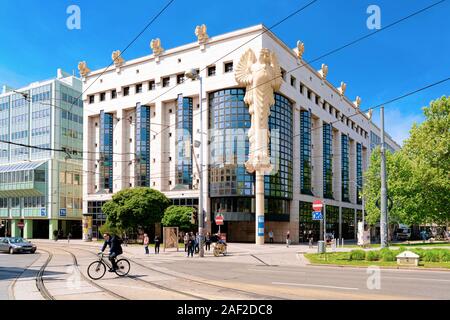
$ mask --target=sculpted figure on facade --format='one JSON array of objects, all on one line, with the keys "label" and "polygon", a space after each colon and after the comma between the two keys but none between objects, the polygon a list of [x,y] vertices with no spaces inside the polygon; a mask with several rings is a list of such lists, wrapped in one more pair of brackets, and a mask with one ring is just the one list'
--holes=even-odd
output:
[{"label": "sculpted figure on facade", "polygon": [[358,96],[357,96],[355,101],[354,102],[355,107],[358,109],[360,108],[361,100],[362,99]]},{"label": "sculpted figure on facade", "polygon": [[319,69],[319,73],[322,79],[325,80],[327,76],[328,72],[328,66],[326,64],[322,64],[321,69],[320,71]]},{"label": "sculpted figure on facade", "polygon": [[114,63],[115,67],[119,67],[123,65],[124,61],[123,57],[121,55],[121,51],[119,50],[117,50],[112,52],[112,59]]},{"label": "sculpted figure on facade", "polygon": [[154,55],[157,56],[161,55],[164,50],[161,46],[161,42],[159,38],[158,38],[151,40],[150,46],[152,50]]},{"label": "sculpted figure on facade", "polygon": [[282,81],[281,74],[281,70],[277,58],[274,53],[267,49],[261,49],[259,59],[257,59],[252,49],[248,49],[241,57],[235,72],[235,78],[238,83],[246,86],[246,93],[243,101],[248,105],[251,118],[251,126],[248,133],[250,146],[249,151],[249,159],[245,164],[247,171],[251,173],[258,169],[267,172],[271,170],[270,157],[269,158],[268,144],[270,132],[269,131],[268,120],[270,113],[270,107],[275,104],[274,96],[274,92],[279,90]]},{"label": "sculpted figure on facade", "polygon": [[338,88],[338,92],[339,91],[341,96],[344,96],[345,95],[346,87],[347,86],[345,82],[341,82],[341,86]]},{"label": "sculpted figure on facade", "polygon": [[85,77],[91,70],[87,67],[87,63],[84,61],[82,61],[78,63],[78,67],[79,73],[81,77]]},{"label": "sculpted figure on facade", "polygon": [[302,56],[304,52],[305,48],[304,43],[300,41],[297,41],[297,56],[299,60],[302,60]]},{"label": "sculpted figure on facade", "polygon": [[195,32],[196,37],[197,36],[199,44],[200,43],[205,43],[208,39],[209,38],[207,32],[206,34],[207,28],[205,24],[202,25],[200,27],[200,25],[196,27]]}]

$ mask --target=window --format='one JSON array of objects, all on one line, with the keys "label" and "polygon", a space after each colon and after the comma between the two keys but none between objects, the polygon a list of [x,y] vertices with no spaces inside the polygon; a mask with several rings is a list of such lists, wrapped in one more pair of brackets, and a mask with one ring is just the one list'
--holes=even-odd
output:
[{"label": "window", "polygon": [[293,76],[290,77],[291,86],[294,87],[296,86],[296,78]]},{"label": "window", "polygon": [[286,72],[283,68],[279,68],[281,69],[281,75],[283,80],[286,81]]},{"label": "window", "polygon": [[90,95],[88,98],[89,100],[89,104],[90,104],[94,103],[95,99],[95,96],[94,95]]},{"label": "window", "polygon": [[105,101],[105,92],[101,92],[103,93],[100,93],[100,101]]},{"label": "window", "polygon": [[111,99],[113,99],[117,98],[117,93],[115,89],[111,91]]},{"label": "window", "polygon": [[128,96],[129,94],[129,87],[124,87],[123,90],[123,96]]},{"label": "window", "polygon": [[209,68],[208,66],[207,72],[208,76],[214,76],[216,73],[216,66],[210,66]]},{"label": "window", "polygon": [[228,73],[233,71],[233,62],[228,62],[224,64],[224,67],[225,73]]},{"label": "window", "polygon": [[155,90],[155,82],[156,81],[152,80],[148,82],[148,88],[151,92],[151,90]]},{"label": "window", "polygon": [[307,92],[307,96],[309,100],[311,100],[312,94],[312,93],[308,88]]},{"label": "window", "polygon": [[142,84],[138,84],[135,86],[135,90],[136,94],[138,93],[142,93]]},{"label": "window", "polygon": [[303,94],[304,94],[304,86],[301,82],[300,84],[300,93]]},{"label": "window", "polygon": [[316,95],[315,97],[315,101],[316,105],[319,105],[320,99],[320,97]]},{"label": "window", "polygon": [[182,74],[178,74],[177,77],[177,84],[180,84],[184,82],[185,80],[184,73]]},{"label": "window", "polygon": [[168,77],[166,77],[162,79],[163,88],[164,87],[168,87],[170,84],[170,78]]}]

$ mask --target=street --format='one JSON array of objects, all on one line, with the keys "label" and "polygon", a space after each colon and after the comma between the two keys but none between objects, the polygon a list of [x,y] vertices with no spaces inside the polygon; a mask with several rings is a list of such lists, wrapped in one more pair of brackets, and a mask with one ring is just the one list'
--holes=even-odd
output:
[{"label": "street", "polygon": [[107,272],[102,279],[94,281],[87,277],[87,266],[95,260],[101,244],[72,241],[69,245],[66,241],[56,242],[42,240],[37,242],[38,250],[36,254],[0,254],[0,299],[47,299],[66,300],[81,299],[85,300],[110,299],[126,300],[145,299],[155,300],[192,299],[221,300],[302,299],[450,299],[450,272],[444,271],[384,269],[376,269],[345,267],[315,266],[309,265],[300,252],[304,250],[303,246],[266,245],[259,247],[249,244],[230,244],[228,256],[214,257],[211,252],[207,252],[204,258],[186,258],[182,248],[178,253],[173,248],[156,256],[153,252],[146,257],[141,246],[125,246],[123,256],[131,262],[131,270],[127,277],[119,277],[114,273]]}]

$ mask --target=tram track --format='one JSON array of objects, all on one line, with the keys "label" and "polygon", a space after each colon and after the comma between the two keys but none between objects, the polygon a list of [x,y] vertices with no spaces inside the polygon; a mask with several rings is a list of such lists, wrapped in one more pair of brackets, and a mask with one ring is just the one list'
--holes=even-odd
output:
[{"label": "tram track", "polygon": [[8,289],[8,294],[11,300],[16,300],[15,293],[15,287],[17,282],[26,271],[41,257],[40,253],[37,253],[37,258],[33,260],[30,264],[25,267],[24,270],[17,275],[9,286]]},{"label": "tram track", "polygon": [[45,270],[48,265],[52,259],[54,254],[46,250],[40,249],[42,251],[46,252],[48,255],[48,257],[44,264],[42,265],[37,274],[36,279],[36,286],[39,291],[45,300],[55,300],[54,296],[50,294],[48,290],[45,286],[43,277],[45,272]]},{"label": "tram track", "polygon": [[[238,293],[238,294],[250,296],[256,299],[260,299],[269,300],[267,299],[278,300],[282,298],[268,295],[264,295],[257,293],[240,289],[232,288],[211,283],[204,281],[184,277],[167,272],[161,271],[143,264],[131,258],[126,258],[131,262],[141,267],[154,272],[177,279],[180,279],[190,283],[194,283],[202,286],[206,286],[214,288],[221,290]],[[189,293],[158,284],[133,276],[128,275],[127,277],[139,282],[145,283],[158,288],[162,290],[173,292],[193,298],[203,300],[208,300],[208,298],[201,296]],[[76,247],[76,249],[84,251],[96,256],[96,254],[91,251],[84,248]]]}]

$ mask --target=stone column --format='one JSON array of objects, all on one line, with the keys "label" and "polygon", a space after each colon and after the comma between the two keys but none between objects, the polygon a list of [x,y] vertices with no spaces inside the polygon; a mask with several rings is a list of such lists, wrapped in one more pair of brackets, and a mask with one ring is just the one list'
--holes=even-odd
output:
[{"label": "stone column", "polygon": [[54,230],[58,230],[58,220],[56,219],[53,219],[49,220],[49,239],[54,239],[54,238],[53,234]]},{"label": "stone column", "polygon": [[255,212],[256,242],[254,242],[258,245],[264,244],[264,213],[265,209],[264,202],[264,172],[257,170],[255,174],[255,194],[256,208]]},{"label": "stone column", "polygon": [[19,220],[17,220],[13,219],[12,221],[11,219],[11,237],[19,237],[20,235],[20,229],[17,224],[18,224]]}]

